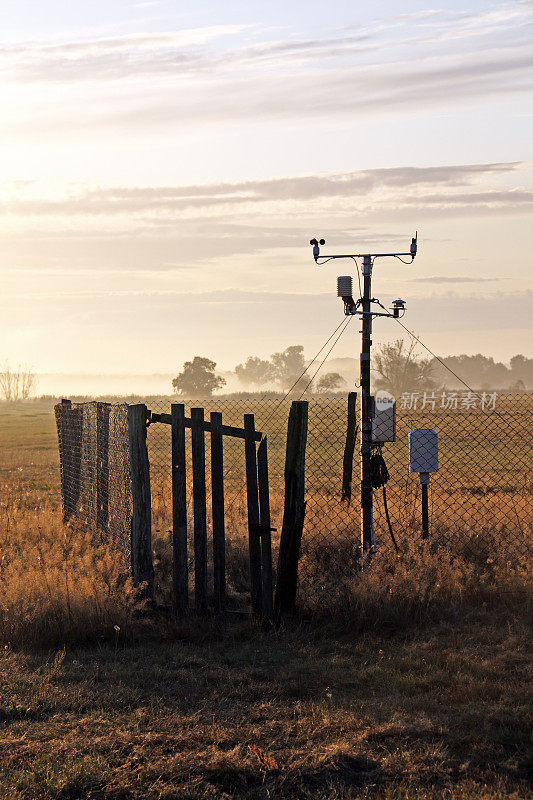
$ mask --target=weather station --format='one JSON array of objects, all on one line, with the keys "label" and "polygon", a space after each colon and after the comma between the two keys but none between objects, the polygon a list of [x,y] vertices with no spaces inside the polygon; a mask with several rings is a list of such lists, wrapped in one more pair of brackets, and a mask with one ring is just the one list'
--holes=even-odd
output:
[{"label": "weather station", "polygon": [[[412,264],[417,253],[417,233],[414,234],[408,252],[329,254],[321,254],[321,249],[325,244],[325,239],[310,239],[315,263],[320,266],[332,260],[349,259],[355,263],[357,271],[359,298],[354,297],[352,276],[339,276],[337,280],[337,295],[342,299],[346,316],[360,316],[362,341],[360,359],[361,417],[361,545],[364,553],[371,554],[374,547],[373,490],[386,482],[388,475],[381,451],[382,442],[395,440],[395,400],[376,404],[375,399],[371,394],[370,377],[371,366],[372,326],[373,319],[379,317],[401,318],[405,313],[406,302],[401,299],[394,300],[389,310],[376,298],[372,297],[372,275],[374,264],[378,259],[395,258],[406,264]],[[362,260],[362,284],[359,264]]]}]

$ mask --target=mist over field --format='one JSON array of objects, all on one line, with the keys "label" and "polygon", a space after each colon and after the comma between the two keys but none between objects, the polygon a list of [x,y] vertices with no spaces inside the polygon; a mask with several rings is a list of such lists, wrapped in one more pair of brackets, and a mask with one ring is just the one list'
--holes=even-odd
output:
[{"label": "mist over field", "polygon": [[[170,395],[174,393],[172,382],[179,370],[173,373],[145,374],[103,374],[47,373],[36,375],[33,396],[51,395],[55,397],[82,396],[90,397],[135,395],[139,396]],[[444,359],[445,363],[449,363],[464,381],[479,389],[507,389],[516,390],[533,388],[533,365],[530,359],[525,359],[525,368],[520,371],[510,369],[509,365],[485,358],[477,359],[462,356],[463,360],[451,358]],[[325,361],[316,378],[329,373],[338,374],[345,381],[338,390],[346,392],[356,387],[359,381],[359,364],[355,358],[336,358]],[[436,386],[456,389],[464,388],[464,384],[440,363],[432,362],[432,381]],[[216,394],[228,394],[251,390],[238,379],[234,371],[217,370],[227,383]],[[261,386],[255,386],[255,391],[280,391],[279,387],[271,382]],[[312,373],[317,369],[317,364],[308,371]]]}]

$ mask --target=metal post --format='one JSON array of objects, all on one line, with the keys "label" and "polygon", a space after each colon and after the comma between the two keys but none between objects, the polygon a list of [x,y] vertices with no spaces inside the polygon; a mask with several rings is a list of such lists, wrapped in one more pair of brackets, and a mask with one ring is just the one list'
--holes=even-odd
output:
[{"label": "metal post", "polygon": [[428,495],[429,473],[423,471],[420,475],[420,480],[422,496],[422,538],[425,539],[429,537],[429,510]]},{"label": "metal post", "polygon": [[370,361],[372,322],[371,317],[371,284],[372,262],[371,256],[365,254],[363,266],[362,329],[362,344],[360,360],[360,379],[362,399],[361,450],[361,539],[363,551],[369,551],[372,545],[372,532],[373,498],[370,471],[370,464],[372,437],[372,400],[370,392]]}]

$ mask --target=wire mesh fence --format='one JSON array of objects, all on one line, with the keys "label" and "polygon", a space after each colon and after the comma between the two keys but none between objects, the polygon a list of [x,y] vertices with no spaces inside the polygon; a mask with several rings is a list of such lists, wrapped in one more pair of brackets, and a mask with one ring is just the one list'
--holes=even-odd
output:
[{"label": "wire mesh fence", "polygon": [[[431,476],[429,491],[429,518],[431,542],[472,559],[488,559],[496,548],[511,558],[531,555],[533,524],[532,487],[533,393],[440,393],[412,393],[397,400],[396,441],[383,445],[382,452],[390,476],[386,486],[386,501],[393,534],[400,550],[422,536],[422,492],[418,474],[410,472],[409,434],[412,429],[436,429],[439,443],[439,470]],[[299,571],[299,603],[306,607],[341,605],[352,581],[360,574],[361,554],[358,448],[356,443],[351,502],[341,501],[347,420],[347,400],[345,395],[309,396],[309,423],[306,459],[306,512]],[[268,437],[270,486],[274,561],[276,565],[283,508],[283,481],[286,429],[290,400],[252,398],[242,399],[217,397],[187,403],[186,414],[195,406],[205,407],[206,413],[221,410],[225,424],[241,425],[244,413],[255,413],[256,428]],[[241,441],[225,443],[226,519],[229,588],[237,593],[246,591],[246,507],[244,449]],[[147,436],[151,467],[154,536],[166,537],[171,527],[170,432],[166,426],[152,425]],[[395,550],[385,513],[382,489],[374,490],[374,558],[395,558]],[[151,402],[151,409],[161,413],[170,411],[170,401]],[[192,504],[192,488],[188,489],[188,503]],[[209,460],[209,440],[205,442]]]},{"label": "wire mesh fence", "polygon": [[[373,559],[396,559],[395,541],[400,551],[423,537],[422,488],[418,474],[410,471],[409,434],[413,429],[434,429],[438,434],[439,469],[430,476],[428,518],[431,546],[443,547],[442,552],[459,553],[479,564],[497,552],[513,559],[531,555],[533,524],[532,483],[533,393],[420,392],[404,394],[397,402],[396,441],[382,445],[381,451],[389,472],[385,497],[381,488],[374,491]],[[347,422],[347,399],[345,395],[310,395],[306,463],[306,513],[299,567],[299,605],[311,608],[341,608],[353,581],[363,578],[360,521],[358,442],[355,446],[351,500],[342,499]],[[128,552],[131,508],[126,405],[85,404],[60,405],[56,409],[64,475],[64,506],[66,518],[75,514],[101,529],[115,547]],[[222,412],[224,424],[242,427],[244,414],[254,414],[256,429],[267,436],[271,511],[273,563],[276,567],[283,510],[286,432],[290,399],[247,397],[216,397],[186,402],[186,416],[193,407],[204,407],[207,420],[211,411]],[[224,444],[227,587],[229,600],[244,601],[249,597],[248,538],[244,441],[227,437]],[[168,570],[172,527],[171,426],[153,422],[148,429],[147,440],[150,468],[155,577],[160,592]],[[187,442],[187,498],[190,540],[192,544],[191,442]],[[210,502],[210,436],[206,436],[207,521],[209,542],[212,525]],[[147,403],[151,412],[170,413],[172,399],[152,399]],[[98,459],[107,436],[109,447],[108,464]],[[194,565],[194,547],[188,549],[190,575]],[[209,543],[208,561],[212,564],[212,547]]]}]

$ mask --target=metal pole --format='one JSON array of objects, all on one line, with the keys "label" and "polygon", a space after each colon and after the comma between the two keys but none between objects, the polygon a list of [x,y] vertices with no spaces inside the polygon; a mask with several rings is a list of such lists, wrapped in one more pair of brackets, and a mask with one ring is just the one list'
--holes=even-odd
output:
[{"label": "metal pole", "polygon": [[420,473],[420,480],[422,496],[422,538],[425,539],[429,537],[429,512],[428,495],[429,473]]},{"label": "metal pole", "polygon": [[370,471],[370,464],[372,437],[372,399],[370,393],[370,361],[372,322],[370,313],[372,260],[368,254],[364,257],[363,270],[362,325],[362,344],[360,360],[360,379],[362,399],[361,450],[361,538],[363,551],[369,551],[372,545],[372,533],[373,499]]}]

